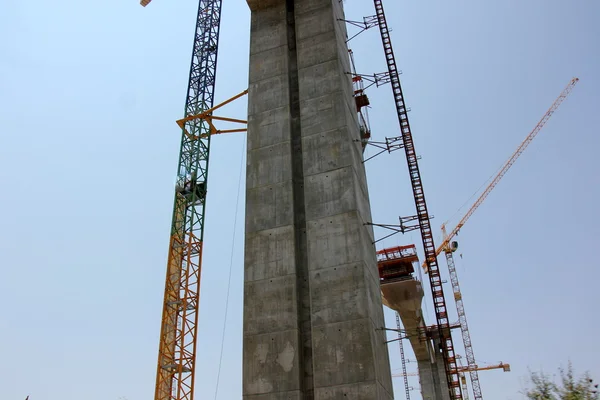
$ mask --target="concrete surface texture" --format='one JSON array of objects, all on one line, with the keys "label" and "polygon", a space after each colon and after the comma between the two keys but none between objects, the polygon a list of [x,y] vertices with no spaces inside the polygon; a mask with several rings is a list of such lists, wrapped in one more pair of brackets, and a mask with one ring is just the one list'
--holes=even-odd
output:
[{"label": "concrete surface texture", "polygon": [[245,260],[243,375],[243,395],[245,399],[389,400],[393,398],[389,360],[385,340],[383,311],[372,229],[363,223],[372,220],[359,138],[358,122],[351,84],[345,25],[342,4],[340,0],[247,0],[251,10],[251,48],[250,53]]},{"label": "concrete surface texture", "polygon": [[448,388],[446,381],[442,352],[434,350],[440,348],[438,341],[431,339],[423,317],[421,304],[424,294],[421,282],[414,279],[408,279],[384,284],[381,285],[384,304],[399,314],[414,352],[418,364],[421,393],[424,400],[450,400]]}]

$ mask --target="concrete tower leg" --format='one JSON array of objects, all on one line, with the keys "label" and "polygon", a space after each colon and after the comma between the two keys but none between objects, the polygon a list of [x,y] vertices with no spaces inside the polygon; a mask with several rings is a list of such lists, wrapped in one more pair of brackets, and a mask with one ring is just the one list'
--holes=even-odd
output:
[{"label": "concrete tower leg", "polygon": [[421,393],[424,400],[449,400],[443,357],[439,350],[439,340],[435,337],[433,341],[426,334],[427,328],[423,317],[421,305],[424,294],[422,284],[414,279],[406,279],[383,284],[381,288],[384,295],[385,305],[398,312],[406,331],[418,364]]},{"label": "concrete tower leg", "polygon": [[252,12],[250,62],[245,262],[243,394],[246,399],[390,400],[393,396],[385,334],[380,329],[384,322],[372,230],[363,223],[371,220],[368,194],[360,144],[358,124],[352,90],[345,28],[342,3],[338,0],[247,0]]},{"label": "concrete tower leg", "polygon": [[420,383],[423,400],[450,400],[449,393],[447,387],[444,365],[442,357],[440,353],[439,357],[435,356],[435,362],[431,362],[430,360],[418,360],[419,376]]},{"label": "concrete tower leg", "polygon": [[450,396],[449,392],[448,387],[445,369],[443,355],[440,349],[440,342],[437,338],[433,340],[436,351],[435,352],[435,363],[431,366],[433,366],[432,371],[435,375],[437,372],[437,382],[435,386],[437,398],[443,400],[450,400]]}]

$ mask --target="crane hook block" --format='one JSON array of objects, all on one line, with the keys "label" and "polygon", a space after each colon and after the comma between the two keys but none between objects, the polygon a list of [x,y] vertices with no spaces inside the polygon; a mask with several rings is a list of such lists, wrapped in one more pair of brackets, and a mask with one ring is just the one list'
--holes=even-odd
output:
[{"label": "crane hook block", "polygon": [[458,242],[456,241],[452,241],[450,244],[450,248],[452,252],[455,252],[458,248]]}]

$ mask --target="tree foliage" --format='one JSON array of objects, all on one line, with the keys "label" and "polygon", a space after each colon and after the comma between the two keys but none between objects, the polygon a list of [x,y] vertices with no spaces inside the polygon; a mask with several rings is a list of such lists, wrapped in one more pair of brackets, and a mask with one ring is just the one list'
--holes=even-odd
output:
[{"label": "tree foliage", "polygon": [[529,378],[531,387],[527,389],[524,393],[527,399],[534,400],[600,400],[600,395],[598,385],[593,380],[587,372],[578,377],[575,374],[570,362],[567,369],[559,368],[559,374],[560,378],[557,384],[552,377],[542,372],[530,372]]}]

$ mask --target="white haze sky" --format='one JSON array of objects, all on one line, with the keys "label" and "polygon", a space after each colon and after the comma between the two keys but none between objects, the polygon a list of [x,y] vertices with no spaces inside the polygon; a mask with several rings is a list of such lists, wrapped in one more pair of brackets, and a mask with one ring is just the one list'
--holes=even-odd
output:
[{"label": "white haze sky", "polygon": [[[162,296],[180,132],[174,121],[182,116],[197,3],[193,0],[156,0],[144,10],[136,1],[0,0],[0,333],[0,400],[35,400],[145,400],[153,397]],[[600,2],[589,0],[415,2],[386,0],[385,4],[416,143],[428,203],[436,229],[451,216],[450,226],[457,222],[456,210],[494,173],[528,133],[573,76],[582,78],[574,91],[507,176],[461,231],[457,263],[476,356],[482,363],[509,362],[513,372],[492,371],[479,373],[486,400],[520,399],[528,368],[553,372],[570,359],[578,371],[588,370],[600,380],[598,302],[599,176],[600,72]],[[236,208],[245,137],[239,134],[214,138],[211,155],[196,389],[197,399],[215,399],[230,264],[233,273],[218,400],[240,399],[243,266],[243,197]],[[247,87],[249,12],[244,0],[224,0],[216,95],[218,102]],[[394,223],[399,215],[415,214],[403,153],[397,152],[367,162],[374,222]],[[390,87],[370,88],[372,133],[375,139],[399,134]],[[377,30],[372,29],[350,42],[360,73],[384,72],[386,66]],[[372,1],[346,0],[348,20],[374,14]],[[415,232],[385,240],[385,246],[419,242]],[[245,118],[246,99],[227,107],[226,116]],[[392,369],[399,369],[397,345],[392,345]],[[405,398],[401,380],[395,380],[396,399]],[[433,322],[431,299],[425,299],[429,322]],[[386,311],[387,324],[394,326],[393,314]]]}]

